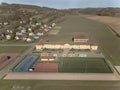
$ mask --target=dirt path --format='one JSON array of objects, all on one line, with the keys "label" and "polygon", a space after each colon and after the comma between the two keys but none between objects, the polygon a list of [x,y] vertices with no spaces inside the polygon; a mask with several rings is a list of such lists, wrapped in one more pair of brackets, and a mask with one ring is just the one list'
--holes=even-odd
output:
[{"label": "dirt path", "polygon": [[7,74],[7,76],[3,79],[8,80],[118,80],[116,76],[112,74],[85,74],[71,73],[11,73]]}]

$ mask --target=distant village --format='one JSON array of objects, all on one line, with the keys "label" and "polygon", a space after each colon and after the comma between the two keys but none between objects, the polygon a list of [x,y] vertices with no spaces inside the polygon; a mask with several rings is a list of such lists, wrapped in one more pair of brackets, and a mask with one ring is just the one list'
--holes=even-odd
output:
[{"label": "distant village", "polygon": [[57,9],[50,9],[45,7],[41,7],[35,6],[27,5],[11,4],[3,3],[1,4],[0,5],[0,42],[17,41],[27,42],[29,43],[34,42],[44,36],[47,35],[48,31],[55,27],[56,23],[58,23],[62,21],[61,17],[65,15],[60,11],[55,10]]},{"label": "distant village", "polygon": [[[12,29],[6,28],[8,29],[4,31],[6,32],[0,32],[0,39],[3,40],[14,40],[19,41],[21,40],[29,43],[32,42],[33,42],[46,34],[47,34],[47,32],[53,28],[56,24],[57,23],[43,24],[40,22],[36,20],[38,19],[34,18],[29,18],[29,22],[25,21],[19,21],[19,24],[25,24],[23,25],[25,26],[21,25],[15,28],[15,30],[10,30]],[[11,23],[7,22],[2,22],[4,23],[0,23],[0,28],[2,27],[6,27]]]}]

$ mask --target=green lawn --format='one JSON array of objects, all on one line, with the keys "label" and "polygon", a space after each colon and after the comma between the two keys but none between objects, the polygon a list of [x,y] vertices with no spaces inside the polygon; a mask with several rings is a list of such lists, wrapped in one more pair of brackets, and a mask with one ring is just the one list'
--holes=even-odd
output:
[{"label": "green lawn", "polygon": [[20,40],[16,41],[18,40],[6,40],[3,42],[0,43],[7,44],[27,44],[27,42]]},{"label": "green lawn", "polygon": [[28,46],[0,46],[0,53],[22,53],[30,47]]},{"label": "green lawn", "polygon": [[58,71],[61,72],[67,72],[70,73],[68,72],[73,73],[112,73],[111,69],[109,67],[103,58],[76,58],[72,57],[74,58],[60,58],[59,61],[59,66]]},{"label": "green lawn", "polygon": [[[22,80],[0,80],[0,90],[97,90],[95,89],[100,90],[119,90],[120,88],[120,81],[38,81],[40,80],[32,81],[27,80],[29,81],[24,80],[20,81]],[[20,89],[21,88],[23,89]],[[27,89],[28,88],[30,89]]]}]

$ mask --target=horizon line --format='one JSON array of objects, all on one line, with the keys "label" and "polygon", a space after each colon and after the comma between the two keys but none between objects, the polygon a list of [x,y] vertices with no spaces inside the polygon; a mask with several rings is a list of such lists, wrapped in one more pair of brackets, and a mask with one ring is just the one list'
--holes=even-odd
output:
[{"label": "horizon line", "polygon": [[120,6],[92,6],[80,7],[76,7],[62,8],[57,8],[43,5],[32,4],[26,3],[14,3],[4,2],[0,2],[0,5],[5,4],[14,4],[25,5],[29,5],[33,6],[42,7],[54,9],[59,9],[57,10],[62,9],[80,9],[93,8],[120,8]]}]

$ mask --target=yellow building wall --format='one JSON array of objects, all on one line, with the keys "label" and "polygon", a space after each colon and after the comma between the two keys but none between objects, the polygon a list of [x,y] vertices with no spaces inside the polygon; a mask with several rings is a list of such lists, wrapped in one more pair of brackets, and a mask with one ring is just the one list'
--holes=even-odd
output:
[{"label": "yellow building wall", "polygon": [[98,46],[91,46],[91,50],[97,50],[98,48]]},{"label": "yellow building wall", "polygon": [[36,45],[36,49],[38,50],[42,49],[43,46],[41,45]]},{"label": "yellow building wall", "polygon": [[96,45],[92,46],[88,45],[70,45],[72,46],[68,45],[70,46],[64,45],[54,45],[47,44],[43,45],[36,45],[36,49],[38,50],[46,48],[47,49],[67,49],[65,48],[73,49],[71,48],[76,49],[86,49],[97,50],[98,48],[98,46]]}]

